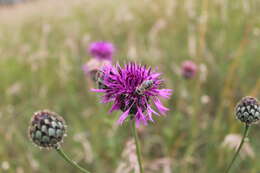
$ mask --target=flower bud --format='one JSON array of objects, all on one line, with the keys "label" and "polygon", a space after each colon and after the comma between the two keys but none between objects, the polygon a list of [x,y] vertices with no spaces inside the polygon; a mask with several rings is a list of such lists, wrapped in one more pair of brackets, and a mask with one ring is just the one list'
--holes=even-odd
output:
[{"label": "flower bud", "polygon": [[236,118],[240,120],[240,121],[248,124],[249,125],[253,123],[256,123],[260,118],[260,106],[259,102],[256,98],[248,96],[245,96],[247,97],[242,98],[238,104],[237,105],[235,111]]},{"label": "flower bud", "polygon": [[63,137],[65,136],[66,128],[65,122],[63,118],[57,114],[53,112],[51,112],[47,110],[46,110],[35,112],[31,120],[29,130],[29,136],[33,143],[40,147],[45,148],[54,148],[59,147],[61,142],[63,141]]}]

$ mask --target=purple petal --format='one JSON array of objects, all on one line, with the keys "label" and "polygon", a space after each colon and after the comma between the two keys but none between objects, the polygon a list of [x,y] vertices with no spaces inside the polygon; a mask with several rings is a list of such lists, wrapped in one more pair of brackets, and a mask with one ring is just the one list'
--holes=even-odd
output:
[{"label": "purple petal", "polygon": [[156,78],[157,78],[162,74],[160,73],[155,73],[150,76],[155,79]]},{"label": "purple petal", "polygon": [[158,98],[154,98],[153,100],[155,105],[160,113],[164,115],[166,112],[166,111],[170,110],[169,109],[163,106],[161,102]]},{"label": "purple petal", "polygon": [[147,111],[148,111],[158,116],[160,116],[160,114],[159,114],[155,111],[149,106],[147,107]]},{"label": "purple petal", "polygon": [[152,111],[148,109],[147,111],[148,119],[153,122],[154,122],[153,118],[152,117]]},{"label": "purple petal", "polygon": [[107,91],[104,89],[90,89],[90,91],[95,92],[102,92],[100,93],[105,92]]},{"label": "purple petal", "polygon": [[119,110],[120,108],[120,103],[116,102],[112,105],[112,107],[109,111],[109,113],[111,113],[116,110]]},{"label": "purple petal", "polygon": [[147,124],[146,116],[145,116],[140,108],[138,108],[137,116],[144,125],[148,125]]},{"label": "purple petal", "polygon": [[127,118],[129,114],[130,108],[122,114],[117,122],[118,124],[122,125],[122,124],[126,118]]},{"label": "purple petal", "polygon": [[157,90],[159,94],[159,95],[165,98],[169,98],[171,96],[172,92],[172,90],[170,89],[159,89]]}]

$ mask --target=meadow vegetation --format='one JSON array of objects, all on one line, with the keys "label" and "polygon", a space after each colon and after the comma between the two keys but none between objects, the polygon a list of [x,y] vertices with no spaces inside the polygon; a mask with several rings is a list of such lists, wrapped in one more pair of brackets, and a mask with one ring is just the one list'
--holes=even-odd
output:
[{"label": "meadow vegetation", "polygon": [[[192,172],[205,173],[221,173],[225,169],[235,151],[221,145],[228,134],[242,134],[243,124],[235,120],[234,107],[241,97],[248,95],[260,98],[260,10],[260,1],[256,0],[138,0],[65,0],[55,1],[48,0],[25,3],[9,7],[0,7],[0,173],[68,173],[75,172],[73,167],[66,165],[55,152],[42,152],[28,140],[27,130],[30,118],[35,111],[48,108],[62,115],[67,122],[68,130],[63,147],[78,163],[94,173],[115,173],[123,164],[131,164],[127,158],[132,153],[124,152],[129,144],[131,134],[127,124],[119,126],[116,122],[121,112],[116,112],[110,115],[107,113],[111,106],[99,103],[99,95],[90,91],[91,85],[86,79],[81,67],[90,57],[87,52],[87,47],[90,42],[100,40],[110,41],[118,48],[114,60],[122,64],[131,61],[139,62],[158,69],[163,75],[166,87],[174,90],[172,98],[164,103],[170,110],[166,116],[155,117],[156,122],[138,129],[142,148],[145,173],[188,173]],[[237,173],[260,173],[260,156],[259,125],[251,127],[250,144],[254,155],[241,157],[236,161],[233,171]],[[199,70],[194,79],[186,80],[180,74],[180,65],[185,60],[193,60],[198,66]]]}]

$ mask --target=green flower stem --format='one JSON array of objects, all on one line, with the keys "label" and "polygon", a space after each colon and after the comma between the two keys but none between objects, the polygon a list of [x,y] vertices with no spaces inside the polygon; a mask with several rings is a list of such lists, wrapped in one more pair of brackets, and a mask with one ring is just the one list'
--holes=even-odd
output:
[{"label": "green flower stem", "polygon": [[251,126],[247,124],[246,123],[244,132],[243,137],[237,150],[234,156],[233,157],[233,158],[225,172],[226,173],[228,173],[230,170],[240,151],[244,143],[246,138],[247,138],[249,131],[249,127]]},{"label": "green flower stem", "polygon": [[138,136],[136,130],[136,125],[134,120],[132,120],[130,121],[131,125],[132,133],[134,137],[135,141],[136,149],[136,153],[138,160],[139,167],[140,173],[143,173],[143,169],[141,159],[141,154],[140,147],[138,141]]},{"label": "green flower stem", "polygon": [[81,171],[81,172],[86,173],[91,173],[89,172],[80,166],[74,161],[69,158],[64,152],[61,148],[56,148],[56,150],[61,157],[63,157],[63,159],[67,161],[67,162]]}]

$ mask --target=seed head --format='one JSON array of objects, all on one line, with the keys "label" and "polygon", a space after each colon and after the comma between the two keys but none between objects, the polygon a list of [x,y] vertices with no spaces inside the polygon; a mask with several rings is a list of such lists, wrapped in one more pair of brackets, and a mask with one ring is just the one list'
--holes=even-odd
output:
[{"label": "seed head", "polygon": [[65,135],[66,127],[64,119],[62,117],[55,113],[47,110],[46,110],[35,112],[31,120],[29,128],[29,136],[33,143],[42,148],[54,148],[59,147]]},{"label": "seed head", "polygon": [[235,111],[236,118],[240,120],[240,121],[249,125],[258,121],[259,121],[260,117],[260,106],[259,102],[256,98],[248,96],[247,96],[243,98],[242,98],[237,105]]}]

